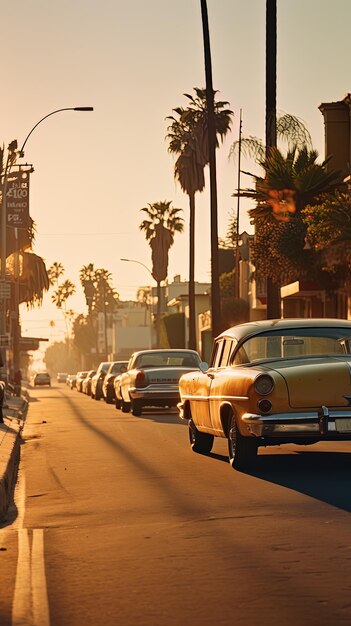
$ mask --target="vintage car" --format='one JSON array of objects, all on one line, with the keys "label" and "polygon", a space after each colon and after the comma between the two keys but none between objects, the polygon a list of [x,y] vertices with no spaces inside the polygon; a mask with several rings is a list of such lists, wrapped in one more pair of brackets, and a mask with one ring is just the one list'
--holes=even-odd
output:
[{"label": "vintage car", "polygon": [[82,392],[87,395],[91,397],[91,382],[93,377],[96,373],[96,370],[90,370],[85,377],[82,382]]},{"label": "vintage car", "polygon": [[116,398],[115,396],[114,381],[117,376],[127,370],[128,361],[115,361],[110,363],[110,366],[103,380],[102,389],[102,395],[106,403],[111,404],[115,402]]},{"label": "vintage car", "polygon": [[92,399],[99,400],[103,397],[102,390],[103,381],[108,370],[112,362],[101,362],[98,367],[94,375],[91,380],[90,395]]},{"label": "vintage car", "polygon": [[239,325],[224,332],[215,340],[209,369],[205,372],[193,372],[182,376],[179,383],[181,400],[178,406],[181,418],[188,421],[190,444],[195,452],[207,454],[211,451],[215,437],[227,438],[230,464],[237,469],[246,469],[256,462],[258,447],[291,443],[306,445],[320,441],[351,440],[351,321],[335,319],[280,319],[252,322]]},{"label": "vintage car", "polygon": [[82,386],[83,382],[86,377],[88,373],[88,371],[79,371],[77,372],[76,381],[76,387],[77,391],[81,392],[83,391]]},{"label": "vintage car", "polygon": [[196,351],[185,349],[157,349],[140,351],[133,353],[129,361],[127,371],[119,376],[120,399],[122,412],[128,412],[132,410],[133,415],[140,416],[144,407],[169,407],[176,406],[180,400],[178,384],[180,376],[186,372],[194,370],[198,372],[201,368],[207,369],[207,364],[202,363],[199,355]]}]

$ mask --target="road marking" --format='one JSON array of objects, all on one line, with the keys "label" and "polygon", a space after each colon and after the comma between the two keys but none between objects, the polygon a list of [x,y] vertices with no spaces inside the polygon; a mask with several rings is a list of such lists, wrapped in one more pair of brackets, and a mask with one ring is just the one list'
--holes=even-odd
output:
[{"label": "road marking", "polygon": [[15,499],[17,510],[17,517],[14,524],[18,534],[18,555],[15,585],[12,608],[12,626],[50,626],[49,608],[47,590],[45,570],[44,541],[44,529],[35,529],[31,532],[24,527],[26,484],[23,472],[19,477],[16,487]]},{"label": "road marking", "polygon": [[32,596],[33,624],[36,626],[49,626],[50,622],[49,613],[49,608],[47,590],[45,570],[44,545],[44,534],[43,529],[35,529],[33,532],[32,555],[31,561],[32,583]]},{"label": "road marking", "polygon": [[25,529],[18,530],[18,556],[16,576],[15,586],[12,609],[12,626],[31,626],[32,622],[31,597],[31,583],[30,560],[30,551],[28,531]]},{"label": "road marking", "polygon": [[30,545],[30,534],[28,529],[20,529],[18,532],[18,557],[15,586],[12,609],[12,626],[50,626],[49,608],[47,590],[45,570],[44,547],[44,533],[43,529],[34,529],[32,533],[32,545]]}]

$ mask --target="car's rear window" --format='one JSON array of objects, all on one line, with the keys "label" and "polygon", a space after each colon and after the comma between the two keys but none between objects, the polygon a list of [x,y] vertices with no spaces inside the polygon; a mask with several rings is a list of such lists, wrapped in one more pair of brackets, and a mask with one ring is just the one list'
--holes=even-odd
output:
[{"label": "car's rear window", "polygon": [[181,352],[173,353],[159,353],[158,352],[141,355],[137,358],[136,367],[145,367],[143,368],[152,367],[199,367],[199,361],[195,354]]}]

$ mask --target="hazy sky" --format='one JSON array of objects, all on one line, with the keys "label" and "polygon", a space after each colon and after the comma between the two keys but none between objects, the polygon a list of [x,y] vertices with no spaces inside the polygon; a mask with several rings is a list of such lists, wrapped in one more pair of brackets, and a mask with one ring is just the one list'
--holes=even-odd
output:
[{"label": "hazy sky", "polygon": [[[55,261],[63,262],[67,277],[77,284],[78,292],[67,305],[79,312],[85,312],[85,303],[78,279],[79,268],[90,262],[112,271],[114,286],[123,298],[134,298],[138,286],[150,283],[148,272],[137,264],[120,262],[121,257],[133,258],[151,267],[151,251],[138,227],[142,219],[140,209],[148,203],[166,199],[184,210],[185,234],[177,235],[170,251],[169,280],[178,273],[186,280],[188,272],[188,201],[173,179],[174,158],[166,151],[167,117],[175,106],[187,105],[183,94],[205,85],[200,0],[103,0],[20,0],[1,3],[2,39],[2,95],[0,102],[2,129],[1,139],[6,145],[15,138],[21,144],[32,127],[47,113],[63,107],[94,106],[93,113],[63,112],[46,119],[34,132],[26,146],[25,161],[34,165],[31,183],[31,213],[38,230],[34,251],[44,257],[48,266]],[[344,0],[278,0],[278,44],[277,109],[301,117],[310,131],[315,148],[324,156],[324,130],[319,103],[339,100],[351,89],[349,80],[351,1]],[[231,134],[217,153],[219,224],[220,235],[225,236],[230,211],[236,208],[236,199],[230,197],[237,185],[236,163],[228,160],[230,144],[238,138],[240,108],[243,113],[243,134],[264,137],[265,101],[265,0],[208,0],[214,86],[221,99],[229,101],[235,117]],[[209,184],[197,200],[196,251],[196,280],[210,280]],[[47,295],[44,307],[28,313],[22,309],[22,334],[27,335],[47,335],[49,320],[58,320],[52,335],[56,339],[64,323]],[[250,229],[244,206],[241,217],[241,228]],[[242,186],[251,184],[249,177],[242,177]]]}]

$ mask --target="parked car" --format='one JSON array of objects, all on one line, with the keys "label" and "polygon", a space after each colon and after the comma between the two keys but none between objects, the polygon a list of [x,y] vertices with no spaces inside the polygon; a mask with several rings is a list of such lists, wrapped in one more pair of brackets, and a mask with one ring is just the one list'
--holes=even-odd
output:
[{"label": "parked car", "polygon": [[70,374],[67,376],[66,383],[68,387],[69,385],[70,389],[74,389],[76,387],[76,383],[77,375],[75,374]]},{"label": "parked car", "polygon": [[34,377],[33,381],[34,387],[39,386],[44,386],[46,385],[51,386],[51,378],[48,372],[40,372],[42,373],[37,373]]},{"label": "parked car", "polygon": [[115,377],[127,370],[128,361],[115,361],[110,363],[110,366],[103,380],[102,389],[102,393],[103,397],[107,403],[114,403],[116,398],[115,399],[115,394],[114,383]]},{"label": "parked car", "polygon": [[76,387],[77,391],[81,392],[83,391],[82,386],[83,381],[86,377],[88,373],[88,371],[79,371],[78,373],[77,371],[76,383]]},{"label": "parked car", "polygon": [[57,381],[58,383],[62,383],[66,382],[68,375],[68,373],[57,373]]},{"label": "parked car", "polygon": [[133,415],[140,416],[144,407],[169,407],[176,406],[180,399],[178,385],[180,376],[186,372],[194,370],[199,371],[202,367],[207,369],[207,364],[203,364],[198,353],[192,350],[185,350],[172,349],[168,350],[146,350],[133,353],[129,361],[127,371],[121,374],[120,380],[121,400],[121,407],[123,412],[128,412],[131,408]]},{"label": "parked car", "polygon": [[104,378],[110,366],[111,362],[101,362],[98,367],[94,376],[91,382],[91,394],[92,399],[99,400],[103,397],[102,390],[102,386]]},{"label": "parked car", "polygon": [[114,382],[115,404],[116,409],[121,409],[122,405],[121,384],[121,379],[122,373],[115,377]]},{"label": "parked car", "polygon": [[244,469],[255,463],[258,447],[291,443],[306,445],[322,441],[351,440],[351,322],[337,319],[283,319],[253,322],[236,326],[222,333],[215,341],[210,366],[207,372],[186,373],[180,380],[180,417],[188,421],[190,444],[195,452],[210,453],[215,436],[228,439],[229,460],[233,468]]},{"label": "parked car", "polygon": [[91,396],[91,383],[92,377],[96,374],[96,370],[90,370],[85,377],[82,382],[82,392],[87,395]]}]

